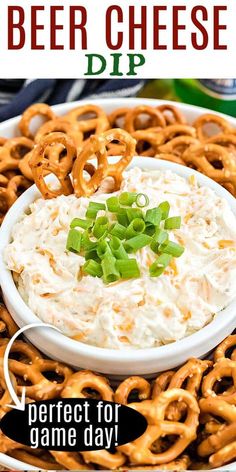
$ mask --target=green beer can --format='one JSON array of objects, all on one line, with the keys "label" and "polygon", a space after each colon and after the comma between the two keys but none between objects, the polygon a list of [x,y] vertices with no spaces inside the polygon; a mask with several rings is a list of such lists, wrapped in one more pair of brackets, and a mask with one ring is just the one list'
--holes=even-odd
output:
[{"label": "green beer can", "polygon": [[224,113],[232,116],[236,116],[236,79],[175,79],[174,82],[175,93],[179,100],[183,102],[204,107]]}]

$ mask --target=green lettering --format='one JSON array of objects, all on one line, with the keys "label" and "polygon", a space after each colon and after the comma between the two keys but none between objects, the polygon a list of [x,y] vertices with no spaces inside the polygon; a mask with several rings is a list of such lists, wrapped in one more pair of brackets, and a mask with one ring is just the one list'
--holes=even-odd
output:
[{"label": "green lettering", "polygon": [[115,53],[110,55],[113,57],[113,72],[110,73],[110,76],[121,76],[125,75],[123,73],[119,71],[120,59],[122,56],[123,55],[119,53]]},{"label": "green lettering", "polygon": [[[145,63],[145,57],[141,54],[127,54],[129,58],[129,71],[127,74],[127,76],[136,76],[137,74],[137,72],[135,72],[135,69],[144,65]],[[136,59],[138,59],[137,63],[136,60]]]},{"label": "green lettering", "polygon": [[[88,76],[93,76],[102,74],[105,71],[106,67],[106,59],[102,55],[96,54],[87,54],[85,55],[88,59],[88,63],[87,72],[83,75]],[[97,68],[96,72],[94,69],[95,67],[94,60],[97,59],[98,65],[97,64]],[[99,63],[100,60],[100,65]]]}]

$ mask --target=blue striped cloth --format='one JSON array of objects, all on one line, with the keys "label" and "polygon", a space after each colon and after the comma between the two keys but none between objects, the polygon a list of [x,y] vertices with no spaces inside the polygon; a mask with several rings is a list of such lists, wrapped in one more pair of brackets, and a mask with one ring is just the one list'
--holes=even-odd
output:
[{"label": "blue striped cloth", "polygon": [[45,102],[51,105],[87,98],[92,99],[101,97],[105,98],[114,97],[132,97],[137,95],[144,85],[146,81],[137,79],[118,79],[104,80],[100,79],[94,80],[77,79],[75,80],[69,79],[65,80],[59,79],[52,79],[16,80],[18,79],[6,80],[0,79],[0,122],[20,114],[30,105],[37,102]]}]

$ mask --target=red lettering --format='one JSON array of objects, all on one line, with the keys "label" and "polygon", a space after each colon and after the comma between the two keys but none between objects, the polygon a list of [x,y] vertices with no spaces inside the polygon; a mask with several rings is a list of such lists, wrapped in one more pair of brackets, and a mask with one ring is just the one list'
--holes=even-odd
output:
[{"label": "red lettering", "polygon": [[112,22],[112,16],[113,12],[117,12],[117,23],[122,23],[123,21],[123,13],[122,8],[116,5],[115,5],[108,8],[106,14],[106,41],[108,48],[112,50],[116,50],[121,48],[123,43],[123,33],[118,31],[117,35],[117,39],[116,43],[112,42],[112,30],[111,26]]},{"label": "red lettering", "polygon": [[208,14],[207,9],[203,6],[197,6],[192,8],[191,17],[193,23],[198,29],[202,34],[202,42],[200,43],[199,44],[197,35],[198,36],[195,32],[191,34],[191,39],[193,48],[197,50],[202,50],[208,47],[208,35],[207,31],[200,21],[197,19],[197,15],[199,11],[202,13],[202,21],[207,21],[208,19]]},{"label": "red lettering", "polygon": [[214,40],[213,42],[215,51],[216,50],[225,50],[227,49],[227,45],[223,44],[220,44],[219,34],[220,30],[226,30],[227,28],[227,26],[225,25],[221,25],[219,15],[220,17],[220,11],[227,11],[227,6],[215,6],[214,9]]},{"label": "red lettering", "polygon": [[64,7],[62,6],[51,6],[50,11],[51,9],[51,25],[50,27],[51,31],[50,44],[50,48],[53,50],[60,50],[64,49],[64,45],[61,45],[57,44],[56,37],[56,31],[59,30],[63,30],[63,25],[58,25],[56,21],[56,15],[57,11],[64,11]]},{"label": "red lettering", "polygon": [[180,45],[179,42],[179,31],[181,30],[185,30],[186,28],[186,26],[182,24],[181,26],[179,23],[179,12],[182,11],[186,11],[186,7],[184,6],[173,6],[173,50],[186,50],[186,45]]},{"label": "red lettering", "polygon": [[153,15],[154,13],[153,21],[154,27],[153,46],[154,50],[163,50],[167,49],[167,45],[160,44],[159,37],[159,31],[162,30],[166,30],[167,28],[167,26],[162,24],[160,24],[160,14],[159,16],[160,11],[165,11],[167,10],[167,6],[154,6],[154,10]]},{"label": "red lettering", "polygon": [[141,48],[142,50],[147,48],[147,10],[146,6],[141,6],[141,23],[135,23],[135,6],[130,6],[129,9],[129,49],[132,50],[137,49],[137,45],[135,48],[135,30],[137,29],[141,29]]},{"label": "red lettering", "polygon": [[[24,10],[22,7],[18,6],[9,6],[8,9],[8,49],[11,50],[21,49],[24,47],[25,43],[25,31],[23,26],[25,18]],[[17,44],[14,41],[14,30],[17,29],[19,33],[19,40]],[[14,19],[14,12],[18,12],[19,17],[17,23]]]},{"label": "red lettering", "polygon": [[43,45],[37,44],[37,31],[40,30],[44,30],[44,25],[39,25],[37,22],[37,15],[38,11],[44,11],[44,6],[32,6],[31,11],[31,49],[34,50],[41,50],[45,49],[45,46]]},{"label": "red lettering", "polygon": [[[75,31],[80,29],[81,33],[81,49],[86,51],[87,47],[87,33],[86,29],[87,17],[87,11],[85,7],[79,6],[71,6],[70,9],[70,49],[75,49]],[[75,20],[76,12],[80,12],[81,14],[81,20],[79,24],[76,24],[76,18]]]}]

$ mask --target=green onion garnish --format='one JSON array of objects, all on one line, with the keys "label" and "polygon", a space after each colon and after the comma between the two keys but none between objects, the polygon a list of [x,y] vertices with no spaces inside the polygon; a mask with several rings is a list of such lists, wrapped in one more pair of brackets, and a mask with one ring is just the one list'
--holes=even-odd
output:
[{"label": "green onion garnish", "polygon": [[103,275],[103,279],[105,283],[111,283],[117,281],[120,277],[119,273],[116,267],[116,260],[112,255],[106,254],[102,260],[101,264],[102,266]]},{"label": "green onion garnish", "polygon": [[166,202],[162,202],[158,207],[162,212],[162,218],[160,219],[165,220],[167,218],[168,218],[169,213],[170,209],[170,205],[168,201],[164,201]]},{"label": "green onion garnish", "polygon": [[86,261],[90,259],[94,260],[98,262],[100,261],[100,260],[97,254],[97,250],[95,249],[91,249],[93,250],[89,250],[85,252],[84,256]]},{"label": "green onion garnish", "polygon": [[127,228],[119,223],[114,223],[111,227],[110,231],[110,235],[117,237],[121,240],[125,239],[126,229]]},{"label": "green onion garnish", "polygon": [[106,208],[105,204],[96,202],[89,202],[89,204],[86,213],[86,218],[93,219],[95,219],[97,215],[98,211],[103,210],[107,209]]},{"label": "green onion garnish", "polygon": [[120,205],[127,206],[132,206],[132,204],[136,201],[137,195],[136,193],[126,192],[122,192],[119,197],[119,201]]},{"label": "green onion garnish", "polygon": [[150,223],[146,223],[145,234],[150,235],[148,236],[153,236],[155,234],[156,228],[153,224]]},{"label": "green onion garnish", "polygon": [[116,215],[118,223],[119,223],[124,226],[127,227],[129,223],[129,220],[127,214],[127,209],[123,208],[119,208],[119,209]]},{"label": "green onion garnish", "polygon": [[140,249],[146,246],[151,243],[152,238],[149,236],[145,234],[140,234],[124,242],[124,247],[125,249],[128,253],[135,252],[139,249]]},{"label": "green onion garnish", "polygon": [[100,264],[94,260],[90,259],[83,265],[83,271],[90,275],[94,277],[102,277],[103,272]]},{"label": "green onion garnish", "polygon": [[119,205],[119,201],[118,197],[114,196],[115,197],[111,197],[106,200],[106,203],[108,211],[115,213],[119,210],[120,206]]},{"label": "green onion garnish", "polygon": [[81,246],[81,232],[80,232],[75,229],[71,229],[68,234],[66,246],[66,249],[71,252],[78,253],[80,252]]},{"label": "green onion garnish", "polygon": [[152,277],[157,277],[161,275],[164,272],[165,268],[169,265],[170,261],[172,258],[170,255],[166,254],[161,254],[151,266],[150,265],[149,272]]},{"label": "green onion garnish", "polygon": [[117,260],[116,263],[116,267],[118,270],[120,274],[122,279],[127,279],[136,278],[140,277],[140,272],[136,259],[128,259],[123,260]]},{"label": "green onion garnish", "polygon": [[126,238],[129,239],[134,237],[141,233],[143,233],[146,227],[145,223],[142,219],[138,218],[134,218],[136,219],[132,220],[128,227],[126,231]]},{"label": "green onion garnish", "polygon": [[147,211],[145,217],[145,221],[154,225],[155,226],[159,226],[160,223],[162,218],[162,210],[159,208],[153,208],[148,210]]},{"label": "green onion garnish", "polygon": [[97,248],[97,254],[100,259],[101,259],[107,255],[111,254],[111,250],[109,245],[107,241],[103,240],[99,242],[98,241]]},{"label": "green onion garnish", "polygon": [[171,230],[175,229],[179,229],[181,225],[181,217],[179,216],[175,217],[171,217],[166,219],[164,224],[164,228],[167,229]]},{"label": "green onion garnish", "polygon": [[91,220],[87,220],[78,218],[74,218],[71,223],[70,226],[70,228],[73,228],[80,227],[84,229],[86,229],[90,228],[92,224]]},{"label": "green onion garnish", "polygon": [[109,224],[108,218],[105,216],[100,216],[102,217],[98,217],[95,221],[93,229],[93,235],[98,239],[100,239],[106,232],[108,228]]},{"label": "green onion garnish", "polygon": [[130,222],[135,219],[138,218],[143,219],[143,213],[141,209],[137,208],[128,208],[127,207],[126,212],[128,219],[129,223]]},{"label": "green onion garnish", "polygon": [[185,249],[184,247],[174,242],[170,241],[169,242],[165,244],[161,244],[159,247],[159,251],[163,253],[169,254],[173,256],[174,257],[180,257],[183,253]]},{"label": "green onion garnish", "polygon": [[136,203],[137,207],[142,208],[143,208],[149,205],[149,199],[147,195],[142,193],[138,193],[136,199]]},{"label": "green onion garnish", "polygon": [[168,233],[165,231],[158,228],[156,231],[156,232],[153,237],[153,239],[150,245],[150,249],[151,248],[153,252],[157,253],[161,252],[159,250],[161,244],[169,242],[168,241]]},{"label": "green onion garnish", "polygon": [[128,256],[121,241],[116,237],[113,237],[110,242],[109,244],[113,255],[116,259],[128,259]]},{"label": "green onion garnish", "polygon": [[90,240],[88,230],[85,230],[82,234],[81,247],[84,251],[88,251],[96,248],[97,247],[97,243],[93,241]]}]

